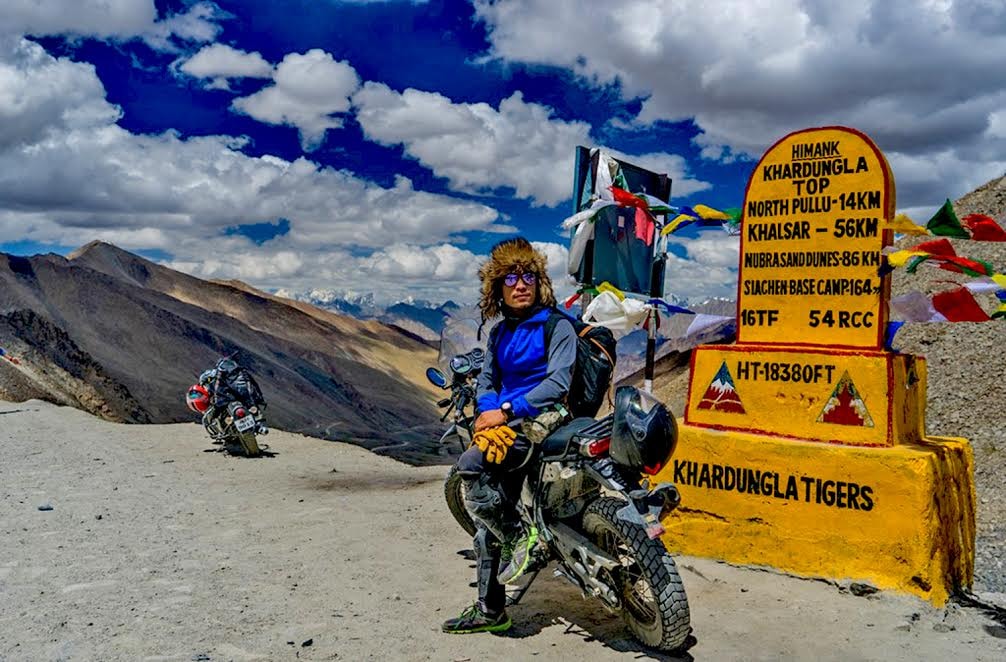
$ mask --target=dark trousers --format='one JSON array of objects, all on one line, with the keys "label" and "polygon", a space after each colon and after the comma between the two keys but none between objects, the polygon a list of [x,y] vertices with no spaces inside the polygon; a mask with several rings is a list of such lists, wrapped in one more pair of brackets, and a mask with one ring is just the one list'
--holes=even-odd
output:
[{"label": "dark trousers", "polygon": [[534,445],[519,435],[501,464],[488,463],[477,446],[473,446],[463,453],[457,464],[459,472],[465,480],[466,494],[466,506],[476,524],[477,531],[474,540],[479,605],[483,612],[497,614],[505,608],[505,587],[498,582],[501,551],[500,538],[513,536],[519,531],[520,523],[517,508],[523,481],[534,462],[532,456]]}]

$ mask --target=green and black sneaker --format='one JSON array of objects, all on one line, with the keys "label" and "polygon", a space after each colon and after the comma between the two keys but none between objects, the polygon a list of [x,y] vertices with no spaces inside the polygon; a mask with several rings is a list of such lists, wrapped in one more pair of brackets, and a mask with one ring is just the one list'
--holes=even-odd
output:
[{"label": "green and black sneaker", "polygon": [[460,634],[478,633],[482,632],[499,633],[509,630],[513,624],[505,610],[494,616],[483,613],[477,602],[463,612],[459,617],[447,620],[443,623],[442,628],[445,633]]},{"label": "green and black sneaker", "polygon": [[538,529],[532,525],[527,528],[514,540],[504,545],[501,556],[501,570],[497,577],[498,581],[503,584],[510,584],[522,577],[531,564],[534,551],[538,541]]}]

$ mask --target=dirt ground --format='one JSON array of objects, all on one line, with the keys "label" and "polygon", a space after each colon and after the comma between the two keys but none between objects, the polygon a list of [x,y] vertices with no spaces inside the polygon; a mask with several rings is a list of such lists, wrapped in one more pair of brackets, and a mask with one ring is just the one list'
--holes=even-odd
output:
[{"label": "dirt ground", "polygon": [[[251,460],[202,451],[214,448],[197,425],[118,426],[75,410],[32,401],[20,404],[0,403],[0,660],[181,660],[551,660],[666,659],[633,643],[619,621],[559,578],[541,578],[512,613],[516,626],[507,636],[441,634],[440,621],[455,615],[473,599],[473,564],[464,556],[471,543],[451,519],[442,498],[443,467],[410,467],[355,447],[276,431],[265,439],[276,456]],[[887,593],[858,598],[830,583],[800,579],[683,556],[678,561],[689,597],[697,642],[683,660],[1006,660],[1006,612],[954,604],[942,611],[910,597]]]}]

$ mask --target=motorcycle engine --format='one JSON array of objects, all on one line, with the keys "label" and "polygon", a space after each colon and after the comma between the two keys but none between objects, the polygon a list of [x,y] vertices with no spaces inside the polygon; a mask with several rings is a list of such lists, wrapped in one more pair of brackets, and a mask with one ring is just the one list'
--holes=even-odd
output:
[{"label": "motorcycle engine", "polygon": [[542,479],[544,483],[542,507],[559,519],[573,516],[580,512],[586,505],[586,498],[590,497],[600,489],[599,485],[592,480],[587,479],[584,473],[575,469],[571,466],[565,466],[560,463],[547,463],[544,469]]}]

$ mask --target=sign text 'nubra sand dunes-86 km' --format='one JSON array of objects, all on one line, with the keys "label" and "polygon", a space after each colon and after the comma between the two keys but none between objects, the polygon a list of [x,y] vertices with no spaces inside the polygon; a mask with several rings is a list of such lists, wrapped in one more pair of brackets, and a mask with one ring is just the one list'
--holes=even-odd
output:
[{"label": "sign text 'nubra sand dunes-86 km'", "polygon": [[871,582],[878,587],[903,590],[942,605],[955,590],[971,586],[974,562],[975,508],[972,449],[966,440],[925,435],[926,365],[924,358],[885,349],[890,283],[882,268],[884,247],[891,243],[895,200],[894,180],[883,154],[866,135],[848,128],[832,127],[794,132],[772,146],[757,165],[747,187],[741,238],[737,342],[728,346],[703,346],[694,350],[680,451],[665,471],[681,491],[683,507],[667,520],[667,544],[674,550],[736,562],[766,565],[803,575]]}]

